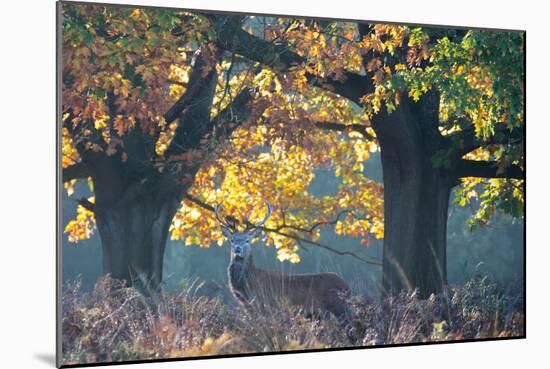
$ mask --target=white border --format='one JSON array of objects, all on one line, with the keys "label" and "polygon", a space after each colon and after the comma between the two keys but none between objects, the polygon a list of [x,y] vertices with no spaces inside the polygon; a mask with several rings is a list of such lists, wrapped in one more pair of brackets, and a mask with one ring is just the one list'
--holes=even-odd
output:
[{"label": "white border", "polygon": [[[30,368],[52,367],[55,348],[55,153],[55,4],[53,0],[12,0],[2,4],[1,18],[0,113],[0,151],[2,179],[0,185],[2,299],[0,305],[1,366],[9,368],[22,367]],[[396,0],[392,1],[357,1],[281,0],[260,2],[251,0],[216,1],[212,0],[130,0],[122,3],[265,13],[293,14],[342,18],[517,29],[527,29],[528,67],[527,71],[528,93],[527,115],[528,165],[527,262],[528,285],[527,340],[442,345],[290,355],[147,364],[131,368],[259,368],[303,367],[329,368],[349,366],[426,368],[439,367],[462,369],[484,367],[516,368],[534,362],[548,362],[545,353],[547,347],[549,295],[547,268],[550,258],[543,222],[547,213],[548,177],[546,173],[549,130],[547,107],[549,58],[547,13],[541,2],[458,0],[453,2]]]}]

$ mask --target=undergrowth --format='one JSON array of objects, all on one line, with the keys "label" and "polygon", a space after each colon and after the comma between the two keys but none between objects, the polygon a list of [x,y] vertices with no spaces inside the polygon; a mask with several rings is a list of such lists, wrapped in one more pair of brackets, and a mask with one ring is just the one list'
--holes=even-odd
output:
[{"label": "undergrowth", "polygon": [[[259,311],[225,303],[219,298],[201,295],[201,283],[188,283],[177,293],[145,297],[134,289],[125,287],[123,283],[106,276],[98,281],[92,291],[84,292],[78,280],[63,286],[63,364],[121,361],[246,353],[379,345],[503,337],[519,337],[524,335],[523,289],[518,285],[502,289],[487,276],[477,276],[462,286],[448,288],[444,293],[421,300],[415,291],[403,292],[396,296],[388,297],[381,302],[367,301],[358,296],[351,297],[348,302],[353,319],[346,329],[332,316],[321,319],[307,317],[294,307],[286,306]],[[352,343],[349,336],[357,337]]]}]

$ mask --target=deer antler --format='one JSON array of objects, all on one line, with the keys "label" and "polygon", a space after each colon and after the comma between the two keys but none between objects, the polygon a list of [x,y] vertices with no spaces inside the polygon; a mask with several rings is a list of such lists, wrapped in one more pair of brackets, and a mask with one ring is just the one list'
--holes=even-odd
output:
[{"label": "deer antler", "polygon": [[[219,211],[222,205],[225,200],[225,197],[221,202],[214,206],[214,210],[216,217],[222,226],[223,227],[234,231],[236,230],[236,226],[234,222],[230,222],[222,217]],[[251,222],[247,221],[247,231],[254,228],[258,228],[265,224],[270,217],[272,212],[272,207],[266,201],[266,214],[264,218],[260,222],[255,224]]]},{"label": "deer antler", "polygon": [[270,217],[272,212],[272,207],[268,204],[270,203],[265,202],[266,206],[266,214],[263,220],[256,224],[252,223],[251,222],[249,228],[258,228],[264,225],[266,222]]},{"label": "deer antler", "polygon": [[225,200],[225,198],[223,198],[221,202],[214,207],[214,209],[216,217],[222,226],[228,229],[233,230],[235,229],[235,225],[230,223],[220,215],[219,210],[221,207],[221,206]]}]

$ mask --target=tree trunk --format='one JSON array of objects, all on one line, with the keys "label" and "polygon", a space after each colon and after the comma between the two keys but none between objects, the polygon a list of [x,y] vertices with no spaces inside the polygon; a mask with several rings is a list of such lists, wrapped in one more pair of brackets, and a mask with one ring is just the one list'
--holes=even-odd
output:
[{"label": "tree trunk", "polygon": [[404,289],[418,289],[421,297],[426,297],[433,293],[439,293],[447,282],[446,263],[446,233],[449,197],[451,187],[448,178],[438,171],[421,164],[422,169],[419,175],[412,179],[403,176],[398,167],[399,163],[386,158],[383,163],[385,194],[385,229],[383,267],[383,286],[384,292],[390,295],[395,294]]},{"label": "tree trunk", "polygon": [[431,159],[437,147],[439,134],[433,131],[433,124],[424,112],[419,112],[411,101],[405,101],[396,112],[389,115],[384,121],[372,122],[380,142],[384,187],[385,230],[383,256],[383,292],[387,295],[394,295],[404,289],[418,289],[421,297],[427,297],[432,293],[440,293],[447,282],[446,267],[446,230],[450,190],[452,186],[452,178],[448,170],[434,168]]},{"label": "tree trunk", "polygon": [[103,263],[103,274],[109,273],[113,278],[124,280],[129,284],[145,292],[159,289],[162,282],[163,260],[166,241],[170,225],[179,203],[174,196],[161,196],[155,195],[140,195],[132,202],[118,201],[113,203],[97,201],[95,208],[95,217],[102,245]]}]

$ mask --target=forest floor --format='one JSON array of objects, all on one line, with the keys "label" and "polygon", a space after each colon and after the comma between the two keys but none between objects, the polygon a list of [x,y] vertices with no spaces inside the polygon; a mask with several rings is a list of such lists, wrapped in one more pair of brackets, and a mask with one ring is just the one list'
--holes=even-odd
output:
[{"label": "forest floor", "polygon": [[[414,292],[405,292],[380,302],[369,302],[357,296],[349,298],[354,322],[345,330],[333,316],[322,319],[308,318],[294,308],[285,306],[259,313],[233,305],[223,303],[220,298],[201,295],[199,283],[187,283],[178,294],[165,294],[152,301],[131,288],[125,288],[118,282],[106,277],[99,280],[92,291],[84,292],[78,280],[63,287],[63,365],[89,363],[189,357],[199,356],[335,348],[358,346],[372,346],[440,341],[455,341],[504,337],[524,337],[524,293],[522,284],[502,288],[486,276],[477,276],[461,286],[449,287],[445,293],[421,301]],[[349,337],[357,337],[352,344]]]}]

